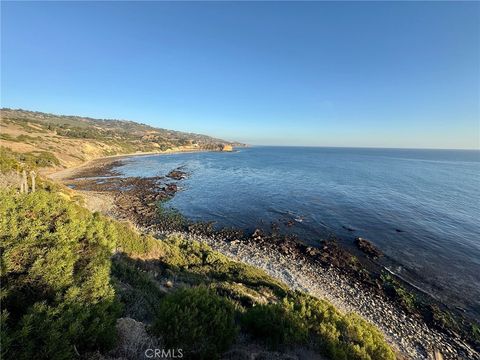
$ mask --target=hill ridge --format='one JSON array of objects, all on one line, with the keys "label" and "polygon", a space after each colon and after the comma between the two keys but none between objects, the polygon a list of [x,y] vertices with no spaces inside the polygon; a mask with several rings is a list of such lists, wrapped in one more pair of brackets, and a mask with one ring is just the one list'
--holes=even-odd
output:
[{"label": "hill ridge", "polygon": [[106,156],[148,152],[157,153],[177,151],[220,150],[245,145],[237,142],[232,142],[206,135],[154,127],[149,125],[129,120],[107,119],[99,119],[74,115],[61,115],[21,109],[1,108],[0,113],[1,117],[0,132],[1,145],[19,153],[36,153],[40,152],[51,153],[62,167],[75,166],[92,159]]}]

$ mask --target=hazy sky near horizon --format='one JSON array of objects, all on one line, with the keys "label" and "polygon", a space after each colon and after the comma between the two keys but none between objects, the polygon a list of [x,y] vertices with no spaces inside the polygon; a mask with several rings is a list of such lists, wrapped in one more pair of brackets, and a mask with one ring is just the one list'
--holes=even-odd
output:
[{"label": "hazy sky near horizon", "polygon": [[476,2],[218,2],[1,2],[1,105],[7,107],[102,118],[128,119],[161,127],[208,134],[252,144],[437,148],[480,148],[480,4]]}]

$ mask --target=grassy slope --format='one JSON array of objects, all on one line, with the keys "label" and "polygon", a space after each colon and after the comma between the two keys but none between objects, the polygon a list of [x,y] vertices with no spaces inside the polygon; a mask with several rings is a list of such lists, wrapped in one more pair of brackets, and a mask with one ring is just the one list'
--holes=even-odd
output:
[{"label": "grassy slope", "polygon": [[64,116],[21,110],[1,109],[0,136],[1,144],[17,152],[35,154],[41,152],[47,153],[58,159],[60,164],[67,166],[77,165],[87,160],[104,156],[141,152],[157,152],[169,150],[181,150],[214,149],[220,144],[232,144],[223,140],[202,135],[155,128],[150,126],[129,121],[92,119],[84,117],[70,116]]},{"label": "grassy slope", "polygon": [[[294,292],[259,269],[233,261],[202,244],[174,236],[157,239],[137,232],[127,224],[114,221],[98,214],[92,214],[78,204],[82,202],[73,191],[40,179],[37,192],[33,194],[19,194],[14,190],[5,190],[0,193],[0,233],[2,261],[2,349],[4,358],[68,359],[78,352],[84,355],[93,351],[105,351],[115,343],[114,319],[120,316],[128,316],[146,323],[159,322],[172,293],[181,298],[186,308],[169,316],[174,332],[183,331],[181,339],[196,337],[208,339],[214,329],[196,313],[190,313],[198,295],[220,304],[227,302],[234,311],[234,328],[254,339],[281,349],[286,346],[307,345],[333,359],[393,359],[394,355],[379,332],[370,324],[352,314],[341,314],[330,304],[302,293]],[[196,353],[197,357],[214,357],[231,345],[228,341],[219,348],[206,353]],[[189,344],[161,332],[162,326],[157,334],[189,350]],[[221,311],[205,315],[228,328]],[[184,288],[196,288],[200,286],[208,291],[177,293]],[[2,162],[4,172],[8,167],[15,168],[15,160]],[[177,313],[184,315],[180,322],[174,319]]]}]

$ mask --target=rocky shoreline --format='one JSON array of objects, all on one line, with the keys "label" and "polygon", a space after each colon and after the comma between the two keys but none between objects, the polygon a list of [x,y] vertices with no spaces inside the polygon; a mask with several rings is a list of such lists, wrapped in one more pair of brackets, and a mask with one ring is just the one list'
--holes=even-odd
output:
[{"label": "rocky shoreline", "polygon": [[289,287],[309,293],[317,297],[326,299],[343,311],[357,313],[380,328],[389,342],[397,348],[406,358],[415,359],[429,359],[435,350],[440,350],[445,359],[480,359],[479,354],[463,341],[430,328],[419,319],[412,317],[391,301],[366,289],[362,283],[332,266],[327,268],[314,263],[304,257],[281,253],[275,245],[264,242],[220,241],[214,237],[207,237],[182,233],[184,235],[206,243],[216,250],[235,259],[265,270],[270,275],[286,283]]},{"label": "rocky shoreline", "polygon": [[[359,263],[357,259],[333,242],[325,242],[323,248],[318,249],[307,246],[291,237],[278,234],[274,226],[268,235],[259,229],[246,237],[241,230],[233,229],[214,230],[213,224],[203,223],[188,223],[179,213],[169,212],[159,218],[158,204],[170,199],[179,189],[177,183],[188,175],[180,169],[173,169],[168,175],[145,178],[130,177],[126,178],[117,177],[115,169],[120,163],[120,159],[104,159],[70,172],[66,176],[58,177],[68,186],[81,192],[86,198],[86,205],[93,210],[101,211],[118,219],[127,220],[144,230],[159,235],[179,231],[185,236],[207,243],[214,249],[238,260],[263,269],[274,277],[283,281],[292,288],[304,291],[318,297],[327,299],[341,310],[357,312],[382,330],[390,343],[407,359],[430,359],[435,351],[440,351],[445,359],[480,359],[479,353],[465,341],[463,337],[453,332],[442,331],[429,324],[420,316],[399,305],[399,302],[386,296],[380,283]],[[371,257],[378,257],[382,254],[364,239],[357,239],[357,246]],[[107,207],[105,198],[109,198]]]}]

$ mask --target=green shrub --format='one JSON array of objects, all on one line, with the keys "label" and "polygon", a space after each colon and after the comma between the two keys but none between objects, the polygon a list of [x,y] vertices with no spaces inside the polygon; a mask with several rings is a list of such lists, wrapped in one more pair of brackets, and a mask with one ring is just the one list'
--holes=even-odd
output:
[{"label": "green shrub", "polygon": [[355,314],[342,314],[326,301],[318,299],[302,293],[296,293],[290,298],[284,301],[285,306],[300,317],[316,340],[319,351],[335,360],[394,360],[395,356],[393,352],[378,329],[373,325],[364,320]]},{"label": "green shrub", "polygon": [[30,143],[35,143],[38,139],[34,137],[27,135],[23,134],[16,137],[15,141],[19,142]]},{"label": "green shrub", "polygon": [[189,358],[210,359],[216,358],[231,345],[236,335],[237,330],[234,322],[235,308],[231,302],[213,293],[203,286],[194,288],[178,290],[164,298],[161,303],[158,315],[152,328],[153,333],[162,336],[167,348],[182,348]]},{"label": "green shrub", "polygon": [[281,345],[291,345],[300,344],[306,341],[308,332],[304,322],[300,319],[296,313],[291,311],[281,304],[267,304],[265,305],[258,305],[251,308],[245,313],[242,319],[242,324],[247,331],[257,339],[261,339],[270,347],[275,348]]},{"label": "green shrub", "polygon": [[395,359],[395,356],[393,352],[387,344],[383,336],[377,328],[354,313],[350,313],[343,317],[339,327],[342,336],[340,344],[340,348],[344,348],[348,359],[368,360],[370,359],[374,360]]},{"label": "green shrub", "polygon": [[1,172],[5,172],[14,171],[20,169],[20,165],[17,160],[14,152],[7,148],[2,146],[1,148],[0,146],[0,170]]},{"label": "green shrub", "polygon": [[22,153],[21,160],[26,162],[34,167],[49,167],[61,165],[59,161],[51,152],[43,151],[37,151],[39,152],[34,152],[23,154]]},{"label": "green shrub", "polygon": [[0,133],[0,140],[12,141],[16,140],[10,135],[5,133]]},{"label": "green shrub", "polygon": [[44,167],[58,166],[60,163],[58,159],[51,153],[46,151],[40,151],[25,153],[18,153],[11,150],[5,147],[0,147],[0,170],[3,172],[15,170],[26,169],[32,169]]},{"label": "green shrub", "polygon": [[112,274],[119,298],[123,305],[123,317],[128,317],[147,322],[151,321],[158,311],[160,300],[164,295],[153,278],[146,272],[140,271],[136,266],[138,261],[131,259],[124,255],[115,257],[112,262]]},{"label": "green shrub", "polygon": [[0,241],[2,310],[8,312],[8,317],[2,315],[2,332],[6,333],[9,344],[5,359],[68,359],[74,357],[75,351],[83,352],[106,348],[112,345],[115,335],[115,322],[119,309],[113,288],[110,283],[110,257],[115,245],[115,228],[99,214],[93,214],[57,195],[41,190],[30,194],[20,194],[4,191],[0,191]]},{"label": "green shrub", "polygon": [[255,337],[261,339],[270,346],[277,347],[283,345],[294,345],[304,343],[308,338],[319,352],[334,360],[395,360],[395,355],[386,342],[382,334],[371,324],[354,314],[342,314],[326,301],[317,299],[308,295],[300,293],[291,293],[283,302],[276,304],[259,305],[247,310],[242,319],[243,328]]},{"label": "green shrub", "polygon": [[148,235],[140,234],[127,223],[121,222],[113,222],[116,232],[117,250],[133,256],[149,256],[158,255],[160,245],[159,241]]}]

